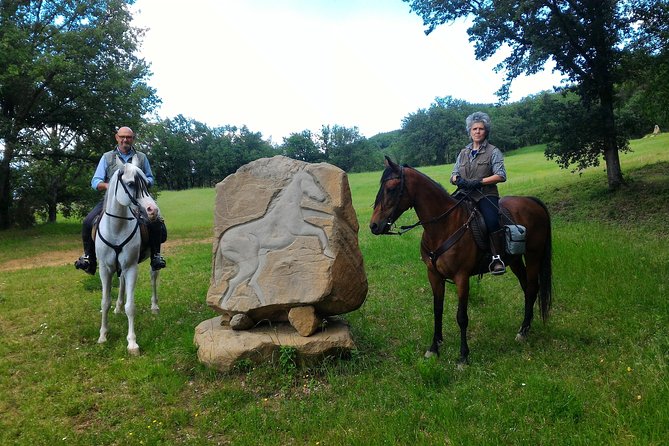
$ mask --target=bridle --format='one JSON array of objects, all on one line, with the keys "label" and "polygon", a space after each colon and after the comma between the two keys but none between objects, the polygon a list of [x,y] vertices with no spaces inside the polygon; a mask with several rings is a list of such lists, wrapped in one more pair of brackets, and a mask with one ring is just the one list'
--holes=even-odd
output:
[{"label": "bridle", "polygon": [[[103,242],[104,243],[115,251],[116,257],[116,264],[119,265],[118,258],[124,246],[126,246],[134,237],[140,225],[140,218],[130,209],[133,216],[131,217],[118,216],[110,213],[105,209],[104,214],[110,217],[130,221],[135,220],[135,225],[131,233],[124,241],[117,245],[113,244],[104,238],[101,231],[98,230],[98,235]],[[133,194],[132,194],[123,180],[122,176],[119,171],[117,174],[117,180],[114,192],[115,196],[118,194],[118,185],[120,183],[124,191],[129,198],[132,204],[141,209],[139,203]],[[119,275],[120,273],[120,266],[119,269]]]},{"label": "bridle", "polygon": [[[405,180],[404,167],[399,165],[400,171],[398,176],[391,176],[387,178],[383,181],[381,185],[381,189],[383,190],[385,183],[392,180],[400,179],[399,193],[386,224],[386,226],[390,228],[395,222],[398,217],[399,219],[398,208],[404,193]],[[395,232],[389,231],[384,233],[390,235],[400,235],[404,232]],[[382,212],[384,208],[383,202],[380,202]]]},{"label": "bridle", "polygon": [[[390,231],[383,233],[387,235],[401,235],[419,226],[421,226],[434,223],[446,217],[456,209],[467,197],[469,193],[465,193],[454,205],[441,214],[425,222],[418,221],[411,225],[405,226],[401,226],[399,231]],[[393,226],[399,216],[400,215],[395,215],[403,194],[404,193],[405,181],[404,166],[399,166],[400,170],[399,175],[390,177],[384,180],[381,187],[388,181],[398,179],[400,180],[400,190],[399,195],[394,205],[391,213],[386,224],[389,227]],[[381,202],[381,210],[383,210],[383,205]]]}]

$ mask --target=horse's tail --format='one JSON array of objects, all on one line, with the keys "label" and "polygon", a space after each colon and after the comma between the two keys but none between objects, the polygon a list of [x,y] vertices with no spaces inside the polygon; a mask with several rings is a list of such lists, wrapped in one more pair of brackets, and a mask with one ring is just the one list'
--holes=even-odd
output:
[{"label": "horse's tail", "polygon": [[544,251],[540,266],[539,281],[539,303],[541,319],[545,322],[548,320],[552,303],[552,295],[553,291],[552,282],[552,234],[550,214],[545,204],[539,199],[535,197],[529,197],[542,207],[546,213],[547,235],[545,240]]}]

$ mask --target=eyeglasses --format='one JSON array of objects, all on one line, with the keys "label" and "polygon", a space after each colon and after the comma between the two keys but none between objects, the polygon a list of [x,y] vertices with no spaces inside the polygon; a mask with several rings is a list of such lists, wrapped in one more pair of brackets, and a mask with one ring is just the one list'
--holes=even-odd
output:
[{"label": "eyeglasses", "polygon": [[122,135],[118,135],[118,138],[121,139],[126,139],[131,140],[135,137],[133,136],[128,136]]}]

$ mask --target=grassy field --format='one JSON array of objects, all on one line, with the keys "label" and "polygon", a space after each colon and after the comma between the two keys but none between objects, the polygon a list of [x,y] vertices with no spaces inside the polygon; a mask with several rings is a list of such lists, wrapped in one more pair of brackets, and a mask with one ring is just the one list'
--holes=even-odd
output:
[{"label": "grassy field", "polygon": [[[0,445],[226,445],[374,445],[379,444],[662,445],[669,439],[669,222],[669,134],[632,142],[633,152],[620,155],[628,186],[617,194],[608,193],[604,165],[575,175],[544,159],[542,147],[530,147],[506,156],[509,181],[500,187],[503,194],[533,194],[546,202],[553,215],[555,292],[552,317],[546,325],[536,320],[527,344],[513,341],[522,318],[522,292],[511,274],[472,280],[470,307],[470,365],[461,371],[456,366],[459,337],[455,316],[455,290],[450,284],[447,289],[442,356],[431,360],[421,358],[431,339],[431,293],[418,252],[420,228],[399,237],[373,237],[367,227],[381,172],[350,175],[349,180],[360,223],[360,242],[369,283],[368,299],[360,309],[345,316],[351,325],[357,349],[349,360],[332,359],[310,368],[301,368],[288,353],[275,364],[255,367],[244,365],[226,375],[200,365],[192,340],[195,325],[214,316],[204,303],[210,277],[214,190],[209,189],[162,193],[158,199],[169,226],[171,243],[166,246],[168,267],[161,276],[161,314],[151,315],[148,265],[144,264],[138,286],[137,334],[143,355],[130,358],[125,351],[126,317],[111,315],[109,342],[98,346],[100,281],[71,267],[79,248],[79,222],[69,220],[28,230],[0,232]],[[419,169],[446,185],[451,165]],[[415,216],[407,213],[399,224],[414,223]],[[37,267],[20,268],[37,260]]]}]

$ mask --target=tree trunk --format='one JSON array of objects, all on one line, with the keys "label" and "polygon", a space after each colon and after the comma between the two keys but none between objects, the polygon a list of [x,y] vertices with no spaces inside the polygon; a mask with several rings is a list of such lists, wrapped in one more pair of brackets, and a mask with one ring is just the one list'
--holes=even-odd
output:
[{"label": "tree trunk", "polygon": [[12,202],[11,195],[11,181],[10,177],[11,171],[11,162],[13,158],[14,150],[14,145],[12,141],[5,140],[4,154],[0,163],[0,230],[6,229],[10,227],[12,223],[10,219],[10,207]]},{"label": "tree trunk", "polygon": [[600,101],[603,125],[604,155],[606,166],[608,185],[610,191],[618,190],[624,183],[620,162],[617,132],[615,124],[615,119],[613,99],[613,82],[605,82],[603,87],[600,91]]},{"label": "tree trunk", "polygon": [[624,183],[621,167],[618,149],[614,141],[613,148],[607,148],[604,154],[604,159],[605,159],[608,183],[609,190],[614,191],[619,189]]},{"label": "tree trunk", "polygon": [[[47,208],[47,223],[55,223],[57,219],[58,191],[58,184],[60,181],[60,177],[49,183],[48,199],[46,200]],[[64,179],[64,173],[63,176]]]}]

